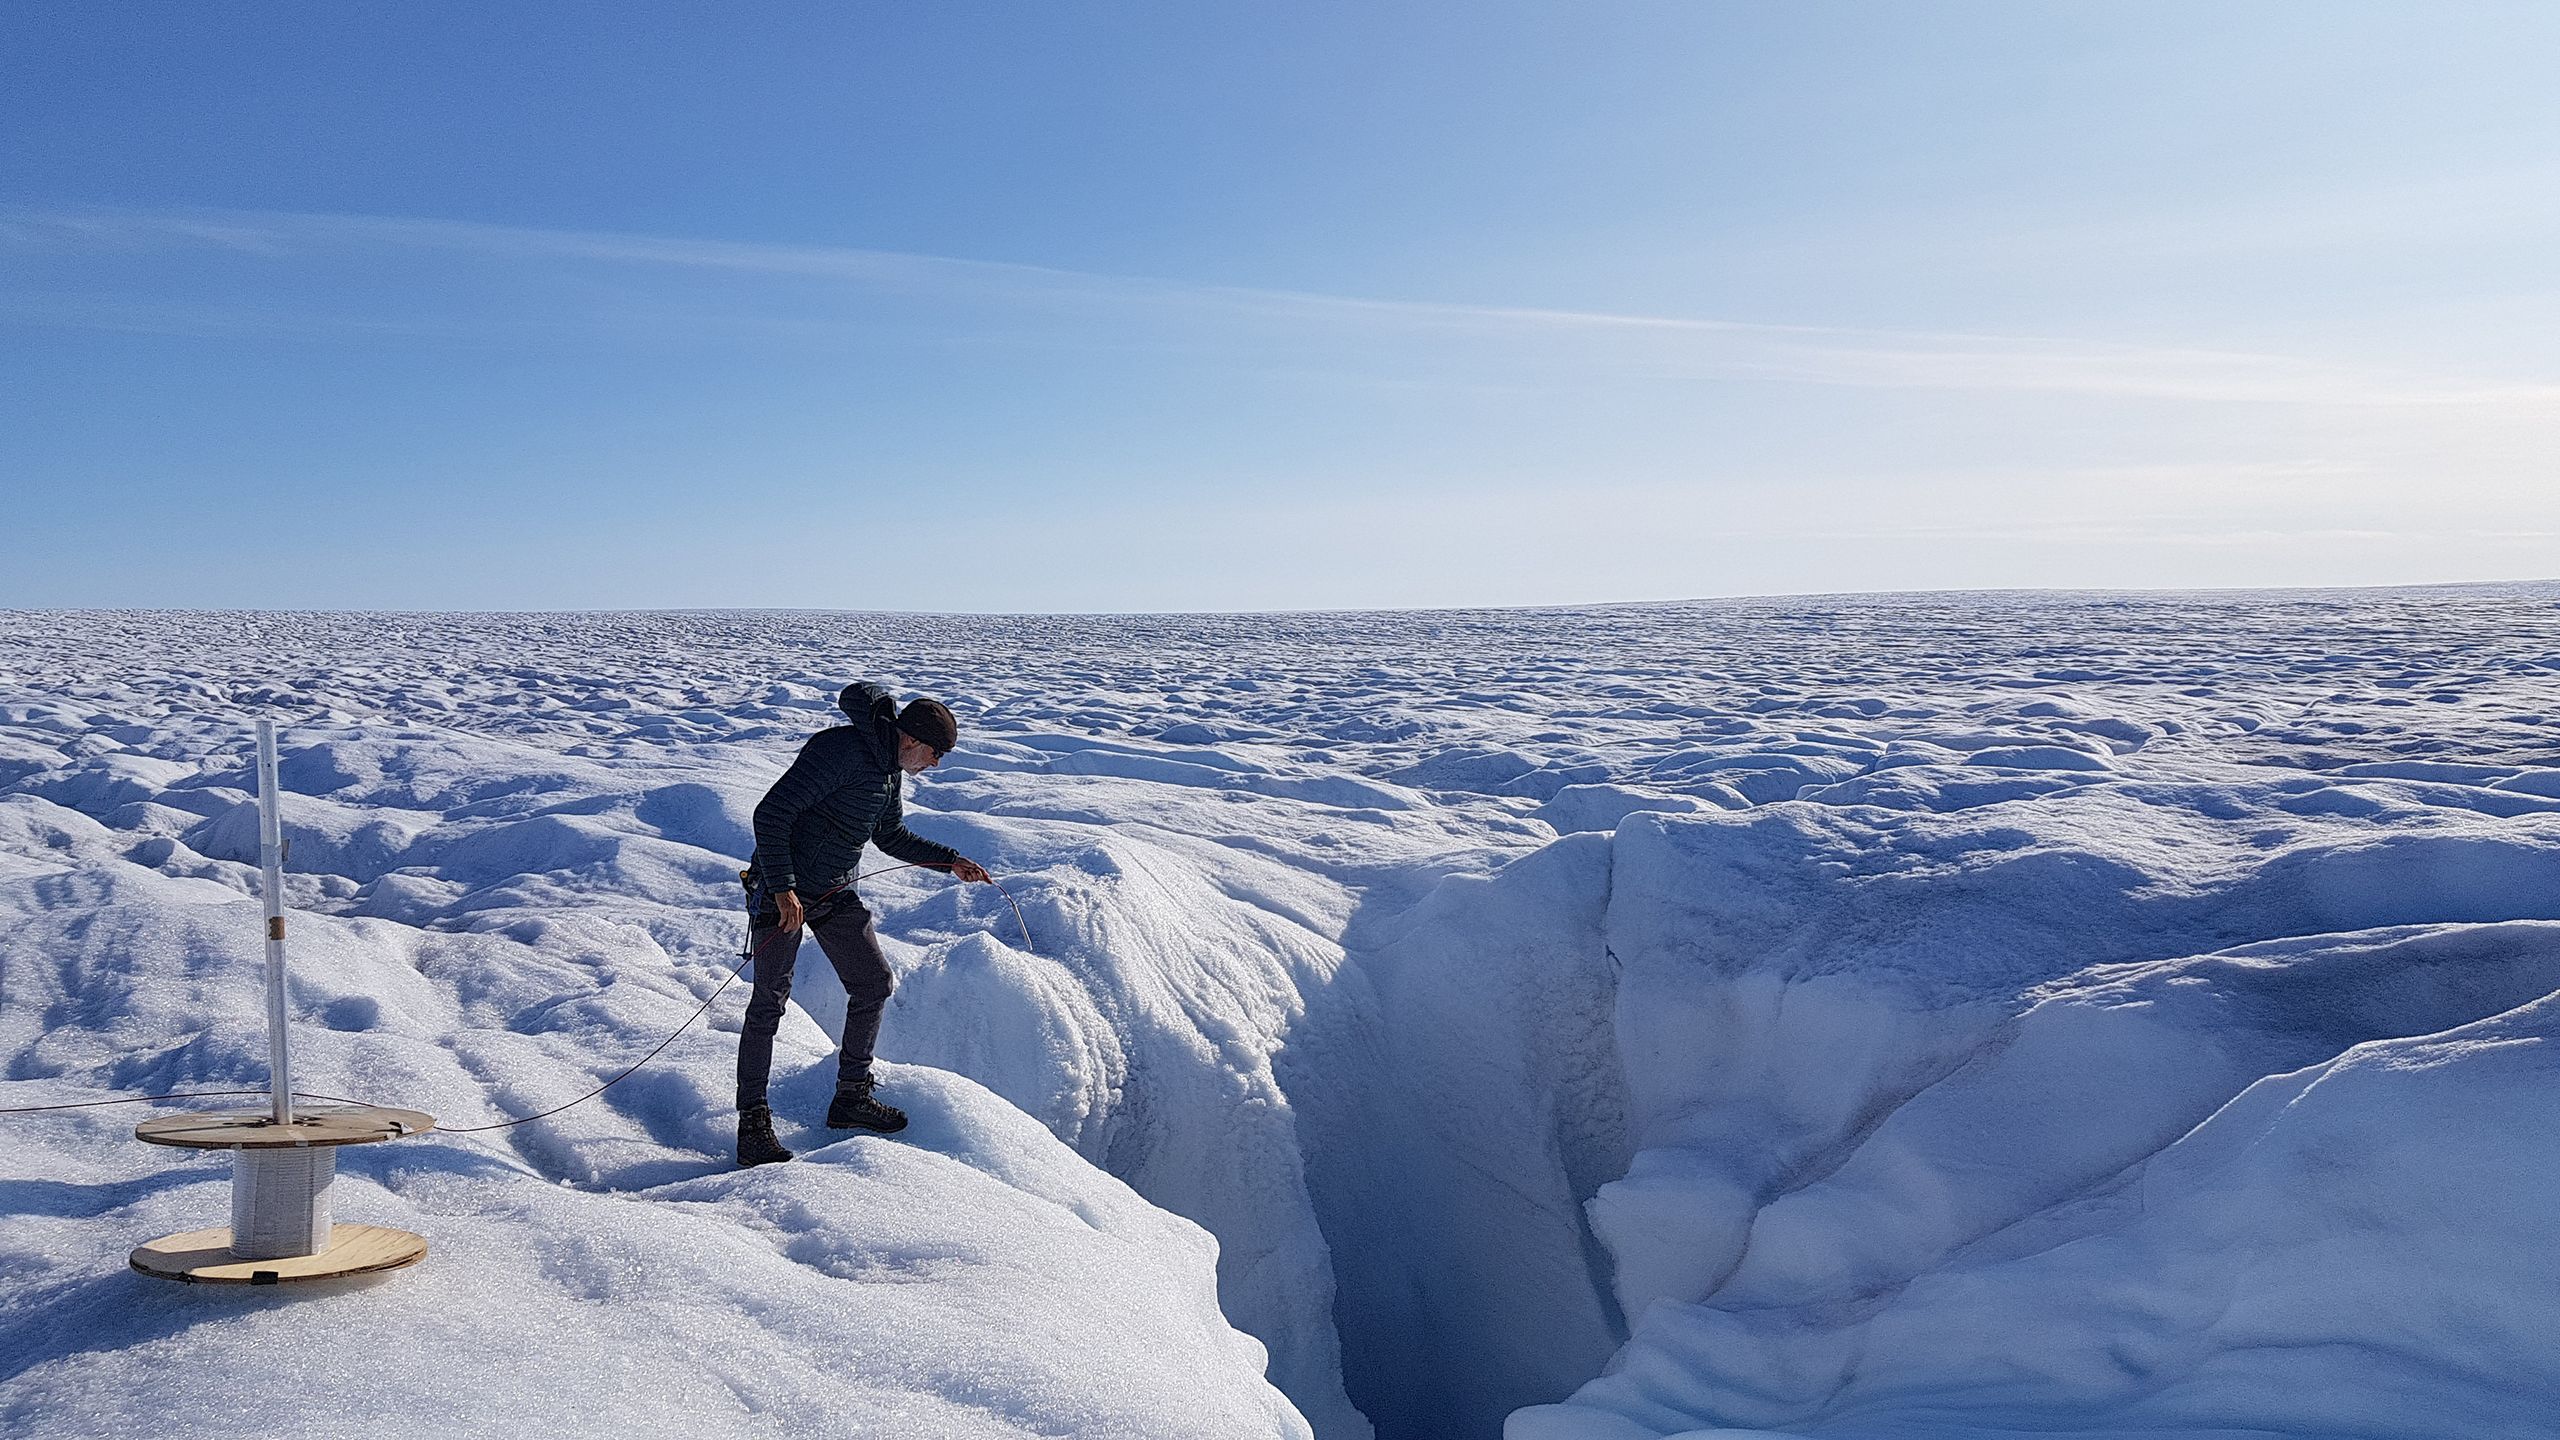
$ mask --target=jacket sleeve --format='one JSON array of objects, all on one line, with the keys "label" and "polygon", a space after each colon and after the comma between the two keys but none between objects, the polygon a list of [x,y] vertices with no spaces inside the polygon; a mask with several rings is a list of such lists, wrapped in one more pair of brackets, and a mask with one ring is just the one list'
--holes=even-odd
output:
[{"label": "jacket sleeve", "polygon": [[828,761],[813,738],[755,809],[753,823],[755,846],[753,865],[759,879],[770,892],[797,888],[790,843],[794,827],[803,813],[845,782],[839,766]]},{"label": "jacket sleeve", "polygon": [[872,842],[884,852],[898,859],[920,865],[947,866],[961,858],[957,851],[914,834],[903,824],[903,805],[900,787],[889,791],[871,835]]}]

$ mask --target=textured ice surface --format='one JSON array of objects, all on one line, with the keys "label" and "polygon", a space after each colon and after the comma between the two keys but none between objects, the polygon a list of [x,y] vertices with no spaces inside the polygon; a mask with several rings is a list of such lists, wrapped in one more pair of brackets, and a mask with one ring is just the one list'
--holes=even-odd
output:
[{"label": "textured ice surface", "polygon": [[[124,1247],[222,1216],[223,1169],[131,1144],[128,1111],[6,1123],[0,1422],[12,1431],[326,1429],[289,1383],[336,1349],[438,1357],[372,1402],[427,1429],[1131,1434],[1489,1436],[1544,1438],[1764,1431],[1834,1437],[2017,1434],[2543,1435],[2554,1407],[2560,1147],[2543,1139],[2560,875],[2560,590],[2502,587],[2271,595],[1876,597],[1517,612],[1249,617],[7,615],[0,640],[0,1104],[262,1081],[246,736],[254,712],[284,723],[303,1083],[476,1121],[559,1103],[637,1058],[716,985],[735,946],[734,881],[754,800],[852,677],[945,696],[970,726],[964,749],[914,789],[914,825],[995,867],[1024,907],[908,870],[865,883],[902,979],[883,1042],[909,1135],[841,1141],[788,1168],[728,1172],[728,1069],[741,996],[606,1099],[495,1137],[409,1140],[350,1157],[338,1210],[433,1235],[428,1266],[375,1287],[304,1299],[180,1291],[117,1272]],[[834,990],[812,950],[778,1068],[786,1139],[817,1147]],[[223,1376],[195,1419],[165,1404],[200,1369]]]}]

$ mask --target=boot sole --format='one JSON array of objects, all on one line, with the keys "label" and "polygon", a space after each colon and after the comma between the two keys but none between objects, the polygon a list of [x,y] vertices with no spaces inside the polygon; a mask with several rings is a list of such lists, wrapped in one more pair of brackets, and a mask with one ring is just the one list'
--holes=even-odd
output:
[{"label": "boot sole", "polygon": [[903,1121],[891,1126],[878,1126],[853,1122],[845,1122],[841,1123],[831,1120],[827,1122],[827,1129],[842,1131],[861,1131],[870,1133],[889,1134],[898,1133],[907,1127],[907,1122]]}]

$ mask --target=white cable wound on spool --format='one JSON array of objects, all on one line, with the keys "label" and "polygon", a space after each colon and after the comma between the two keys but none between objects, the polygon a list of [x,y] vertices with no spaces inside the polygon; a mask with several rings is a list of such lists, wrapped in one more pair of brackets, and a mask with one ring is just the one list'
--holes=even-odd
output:
[{"label": "white cable wound on spool", "polygon": [[294,1146],[270,1148],[248,1148],[235,1151],[231,1254],[242,1259],[274,1259],[318,1254],[328,1248],[331,1232],[329,1191],[334,1175],[334,1146]]}]

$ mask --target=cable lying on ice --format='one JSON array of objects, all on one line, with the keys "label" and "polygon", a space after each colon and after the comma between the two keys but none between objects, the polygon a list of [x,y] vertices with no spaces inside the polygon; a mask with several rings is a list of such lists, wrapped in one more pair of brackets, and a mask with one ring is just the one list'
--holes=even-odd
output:
[{"label": "cable lying on ice", "polygon": [[[739,959],[696,1010],[640,1058],[594,1088],[566,1102],[526,1116],[472,1126],[437,1126],[438,1133],[471,1134],[507,1129],[558,1114],[597,1097],[648,1064],[694,1024],[763,951],[759,948],[742,948]],[[0,1107],[0,1114],[27,1114],[127,1104],[269,1094],[268,1088],[176,1092],[34,1106]],[[861,880],[907,868],[951,869],[946,862],[906,862],[861,873],[809,901],[813,905]],[[1027,953],[1032,949],[1028,928],[1017,901],[992,874],[988,880],[1003,895],[1016,917]],[[375,1102],[295,1090],[294,1098],[363,1105]],[[769,946],[785,936],[798,937],[799,929],[777,930],[764,943]]]}]

